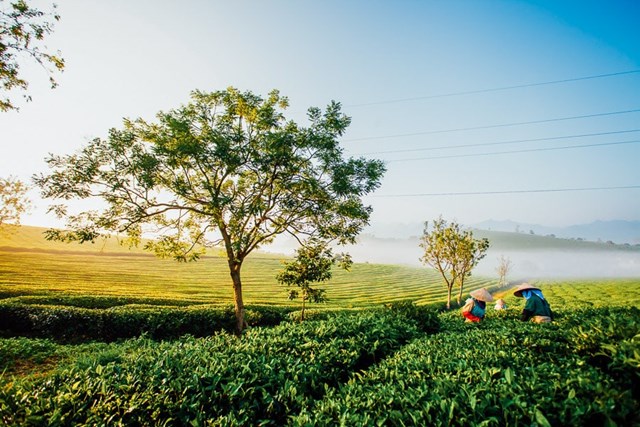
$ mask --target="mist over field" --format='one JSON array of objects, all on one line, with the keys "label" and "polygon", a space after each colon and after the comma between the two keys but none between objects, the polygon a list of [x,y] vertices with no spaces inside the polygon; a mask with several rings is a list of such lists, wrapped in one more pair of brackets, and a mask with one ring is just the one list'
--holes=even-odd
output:
[{"label": "mist over field", "polygon": [[[523,278],[584,278],[592,277],[597,278],[640,277],[640,251],[568,251],[551,250],[547,251],[524,251],[503,253],[513,262],[513,271],[510,275],[512,279]],[[486,275],[495,274],[495,267],[497,266],[499,254],[489,252],[487,256],[478,266],[476,273]]]},{"label": "mist over field", "polygon": [[[503,251],[490,249],[485,257],[474,270],[474,274],[486,276],[497,276],[496,269],[499,257],[503,255],[511,260],[513,266],[509,278],[514,280],[535,278],[604,277],[640,277],[640,250],[547,250],[541,249],[518,251]],[[347,251],[351,254],[356,262],[364,262],[421,266],[420,258],[420,250],[417,240],[387,241],[379,245],[372,245],[370,241],[365,244],[350,246]]]},{"label": "mist over field", "polygon": [[[607,278],[640,277],[640,248],[544,237],[523,234],[494,232],[488,235],[491,246],[486,256],[473,271],[474,275],[497,277],[496,269],[499,257],[503,255],[512,261],[512,269],[508,276],[508,280],[530,280],[536,278]],[[365,235],[360,237],[358,244],[335,248],[337,253],[342,251],[350,253],[354,261],[360,263],[398,264],[419,267],[424,265],[420,262],[421,250],[418,237],[403,239],[380,238]],[[279,241],[266,250],[292,255],[295,246],[293,241]],[[475,233],[480,237],[485,237],[487,234]]]}]

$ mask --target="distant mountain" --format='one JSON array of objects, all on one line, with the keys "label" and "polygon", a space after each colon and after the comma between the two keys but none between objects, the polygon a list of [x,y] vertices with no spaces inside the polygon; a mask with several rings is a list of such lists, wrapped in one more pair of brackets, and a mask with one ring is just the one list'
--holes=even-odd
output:
[{"label": "distant mountain", "polygon": [[[613,242],[617,244],[640,244],[640,221],[625,221],[621,220],[603,221],[596,221],[591,223],[561,227],[553,227],[536,224],[521,223],[509,220],[498,221],[494,220],[489,220],[474,224],[463,224],[468,227],[481,230],[521,233],[598,242]],[[366,228],[364,232],[381,238],[405,238],[422,235],[423,223],[381,223],[373,224]]]},{"label": "distant mountain", "polygon": [[510,220],[500,221],[489,220],[472,225],[473,228],[496,231],[501,231],[516,232],[543,235],[553,235],[557,237],[564,238],[580,239],[591,241],[601,241],[605,242],[610,241],[619,244],[640,244],[640,221],[625,221],[621,220],[603,221],[597,221],[586,224],[575,225],[564,227],[551,227],[534,224],[518,223]]}]

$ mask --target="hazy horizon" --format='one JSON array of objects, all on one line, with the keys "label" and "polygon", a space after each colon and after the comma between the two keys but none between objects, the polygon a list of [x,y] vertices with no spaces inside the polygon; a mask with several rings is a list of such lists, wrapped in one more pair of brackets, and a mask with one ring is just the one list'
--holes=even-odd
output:
[{"label": "hazy horizon", "polygon": [[[473,274],[489,277],[497,277],[496,268],[502,255],[512,261],[512,270],[508,276],[513,280],[524,280],[552,278],[591,278],[640,277],[640,249],[634,248],[626,249],[622,246],[603,245],[601,249],[591,249],[586,245],[579,247],[585,242],[575,242],[575,248],[547,248],[543,247],[515,249],[506,249],[497,245],[489,248],[485,257],[473,271]],[[420,262],[421,251],[418,238],[407,238],[385,239],[376,238],[364,240],[355,245],[337,246],[335,252],[348,252],[356,263],[395,264],[428,268]],[[298,243],[291,239],[283,238],[278,240],[271,246],[260,248],[264,251],[292,256]]]}]

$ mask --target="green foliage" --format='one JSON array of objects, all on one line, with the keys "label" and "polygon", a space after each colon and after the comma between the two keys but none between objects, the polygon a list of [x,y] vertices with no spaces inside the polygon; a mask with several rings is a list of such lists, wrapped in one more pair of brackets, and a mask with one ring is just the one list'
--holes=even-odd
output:
[{"label": "green foliage", "polygon": [[[309,320],[303,323],[287,322],[270,328],[251,327],[241,340],[222,332],[206,338],[186,337],[174,341],[151,341],[150,336],[109,344],[60,345],[48,340],[0,339],[0,352],[6,372],[0,378],[0,423],[7,425],[162,425],[466,425],[639,425],[639,398],[640,311],[638,307],[639,281],[539,283],[558,315],[553,323],[539,325],[518,320],[523,300],[506,294],[508,310],[496,311],[488,308],[485,320],[479,324],[464,323],[459,313],[403,301],[372,309],[343,312],[313,310],[325,320]],[[248,307],[267,317],[278,318],[278,308]],[[113,308],[145,312],[161,308],[146,305]],[[38,375],[20,367],[29,365],[36,369],[42,363]],[[427,335],[420,328],[430,324]]]},{"label": "green foliage", "polygon": [[104,202],[104,210],[69,214],[64,203],[53,210],[67,219],[69,231],[51,231],[48,237],[61,240],[94,241],[97,237],[115,233],[123,234],[134,244],[148,233],[161,234],[158,239],[149,241],[144,247],[162,257],[172,257],[180,261],[196,260],[201,256],[200,248],[219,244],[224,247],[233,284],[238,333],[244,325],[244,306],[240,273],[245,258],[258,247],[270,243],[279,234],[310,236],[342,243],[352,242],[368,221],[372,208],[363,204],[360,198],[378,187],[386,166],[379,160],[345,158],[338,141],[350,123],[337,102],[330,103],[324,112],[311,107],[308,113],[309,125],[306,129],[285,118],[283,111],[289,100],[274,90],[264,99],[252,93],[230,89],[209,93],[194,90],[189,104],[167,112],[159,112],[155,124],[142,120],[125,120],[123,129],[110,129],[108,139],[95,138],[78,153],[64,156],[51,156],[47,161],[52,171],[34,178],[44,197],[59,200],[98,198]]},{"label": "green foliage", "polygon": [[[25,56],[35,61],[45,69],[48,74],[52,89],[58,85],[52,75],[53,71],[63,71],[65,65],[60,53],[52,54],[42,50],[42,40],[53,31],[53,21],[58,21],[60,17],[55,10],[57,5],[53,4],[53,13],[46,13],[32,7],[24,0],[0,0],[0,86],[5,94],[14,89],[27,90],[28,82],[21,77],[19,58]],[[17,110],[16,104],[9,98],[0,99],[0,111]],[[25,100],[30,100],[30,96],[25,96]]]},{"label": "green foliage", "polygon": [[41,364],[47,359],[56,356],[57,345],[52,341],[45,339],[30,339],[19,337],[16,338],[0,339],[0,373],[7,370],[11,371],[17,364],[24,364],[28,363]]},{"label": "green foliage", "polygon": [[[354,314],[359,310],[345,309],[332,309],[322,308],[320,309],[306,309],[304,315],[304,320],[326,320],[337,315],[352,313]],[[288,320],[294,322],[298,322],[302,321],[302,312],[303,311],[299,310],[288,312]]]},{"label": "green foliage", "polygon": [[8,304],[8,302],[28,305],[45,305],[62,306],[95,309],[103,309],[128,305],[169,306],[183,306],[200,304],[199,302],[152,298],[144,298],[113,296],[64,295],[56,294],[54,295],[19,295],[3,302]]},{"label": "green foliage", "polygon": [[293,260],[285,262],[283,270],[277,274],[276,279],[279,283],[289,286],[296,286],[301,290],[289,290],[289,299],[295,299],[301,296],[302,306],[300,321],[304,320],[305,308],[305,302],[321,303],[327,300],[325,290],[311,287],[314,283],[326,282],[332,278],[332,266],[336,264],[347,271],[352,265],[351,256],[343,254],[334,257],[332,250],[328,247],[328,243],[315,239],[311,239],[298,249]]},{"label": "green foliage", "polygon": [[[455,330],[448,330],[449,321],[443,323],[443,332],[417,339],[366,372],[353,378],[341,388],[328,390],[323,399],[304,409],[293,420],[292,425],[458,425],[462,426],[503,425],[635,425],[640,421],[637,384],[638,370],[632,363],[620,364],[610,360],[603,364],[592,356],[602,352],[596,348],[586,351],[575,344],[582,339],[574,334],[580,330],[574,324],[590,319],[583,315],[590,315],[595,323],[613,324],[624,321],[627,326],[620,334],[624,339],[611,347],[625,351],[627,345],[635,345],[635,352],[640,351],[640,343],[633,339],[640,331],[640,313],[636,308],[615,310],[597,309],[591,312],[564,312],[560,322],[544,325],[525,323],[506,317],[489,319],[481,324],[464,324],[457,313],[442,313],[443,317],[457,323]],[[594,330],[589,338],[601,343],[612,342],[606,337],[610,332]]]},{"label": "green foliage", "polygon": [[253,327],[262,326],[274,326],[278,325],[285,320],[289,319],[289,316],[293,309],[289,307],[281,307],[270,305],[249,305],[246,312],[248,325]]},{"label": "green foliage", "polygon": [[26,195],[28,187],[25,183],[13,177],[0,178],[0,232],[4,231],[7,224],[19,225],[21,216],[30,209],[30,201]]},{"label": "green foliage", "polygon": [[417,305],[411,301],[401,301],[386,305],[388,310],[397,315],[406,317],[410,321],[415,323],[418,329],[424,332],[433,333],[439,331],[440,327],[440,322],[437,310],[431,307],[421,306]]},{"label": "green foliage", "polygon": [[336,316],[326,321],[284,325],[269,329],[250,329],[241,340],[229,335],[221,334],[204,339],[186,338],[176,343],[158,343],[144,339],[126,342],[126,351],[113,348],[101,352],[93,359],[83,357],[75,364],[66,365],[46,378],[27,378],[0,386],[0,419],[6,425],[35,424],[90,425],[105,423],[112,425],[146,425],[152,421],[156,425],[284,425],[290,415],[297,413],[351,376],[390,354],[419,333],[399,317],[370,312],[354,316],[348,315]]},{"label": "green foliage", "polygon": [[[24,336],[54,339],[63,342],[84,342],[89,340],[110,341],[139,336],[143,334],[155,339],[176,338],[187,334],[200,337],[211,335],[220,330],[232,331],[236,325],[232,306],[217,307],[204,305],[183,307],[145,306],[135,305],[120,306],[104,309],[92,309],[64,306],[33,304],[20,304],[16,299],[0,302],[0,316],[3,320],[0,331],[3,336]],[[265,306],[249,306],[247,313],[249,326],[273,326],[286,319],[290,309]]]}]

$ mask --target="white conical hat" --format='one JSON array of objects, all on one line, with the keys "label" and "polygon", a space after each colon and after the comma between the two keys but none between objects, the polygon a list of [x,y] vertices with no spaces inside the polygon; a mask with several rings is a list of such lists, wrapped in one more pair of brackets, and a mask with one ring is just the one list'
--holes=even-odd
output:
[{"label": "white conical hat", "polygon": [[477,300],[486,302],[490,302],[494,300],[493,299],[492,295],[485,289],[487,288],[481,288],[470,292],[471,296]]},{"label": "white conical hat", "polygon": [[522,291],[527,290],[540,290],[540,289],[525,282],[526,283],[522,283],[514,292],[515,297],[522,297]]}]

